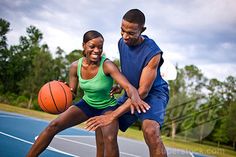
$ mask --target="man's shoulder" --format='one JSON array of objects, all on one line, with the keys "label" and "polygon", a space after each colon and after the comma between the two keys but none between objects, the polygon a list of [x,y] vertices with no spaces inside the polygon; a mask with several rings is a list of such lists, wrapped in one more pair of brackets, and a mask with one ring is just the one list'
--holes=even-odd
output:
[{"label": "man's shoulder", "polygon": [[121,37],[118,42],[118,44],[119,44],[123,41]]},{"label": "man's shoulder", "polygon": [[144,39],[145,39],[145,43],[149,45],[157,45],[155,41],[151,38],[150,39],[147,35],[143,35]]}]

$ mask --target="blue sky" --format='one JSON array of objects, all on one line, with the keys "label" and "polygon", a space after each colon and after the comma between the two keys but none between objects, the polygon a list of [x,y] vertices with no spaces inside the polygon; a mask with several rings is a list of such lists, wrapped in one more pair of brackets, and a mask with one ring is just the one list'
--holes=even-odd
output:
[{"label": "blue sky", "polygon": [[43,43],[47,43],[52,53],[54,53],[58,45],[68,53],[75,49],[82,49],[82,35],[88,30],[95,29],[102,33],[105,39],[104,51],[109,59],[119,58],[117,44],[120,37],[120,26],[122,17],[125,12],[132,8],[138,8],[144,12],[146,16],[146,25],[147,29],[144,33],[155,40],[164,53],[165,60],[173,64],[177,64],[181,67],[192,64],[196,65],[204,74],[207,78],[216,78],[223,81],[228,75],[236,76],[236,0],[180,0],[176,1],[164,0],[150,0],[146,1],[142,0],[98,0],[94,1],[84,0],[16,0],[12,1],[6,0],[0,0],[0,17],[5,19],[11,23],[11,30],[8,35],[8,41],[10,45],[17,44],[20,36],[26,34],[26,28],[33,25],[42,31],[44,38]]}]

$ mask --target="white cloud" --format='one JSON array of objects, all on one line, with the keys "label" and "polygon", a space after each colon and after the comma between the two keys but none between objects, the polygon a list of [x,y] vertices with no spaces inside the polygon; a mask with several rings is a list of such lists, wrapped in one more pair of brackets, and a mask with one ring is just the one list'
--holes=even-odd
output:
[{"label": "white cloud", "polygon": [[[6,0],[0,1],[0,15],[10,22],[12,30],[8,35],[8,40],[10,44],[17,44],[20,35],[25,35],[26,26],[34,25],[41,30],[44,36],[43,42],[47,43],[53,54],[58,45],[68,53],[73,50],[81,47],[83,34],[90,29],[95,29],[101,32],[105,38],[104,51],[109,58],[113,59],[119,57],[118,52],[117,43],[120,37],[120,24],[123,14],[128,10],[132,8],[140,8],[146,15],[146,23],[147,29],[144,33],[153,38],[164,52],[164,58],[173,64],[177,64],[181,66],[194,64],[201,69],[203,69],[205,74],[210,77],[224,78],[231,74],[236,76],[232,70],[236,68],[236,57],[235,53],[236,49],[236,2],[233,0],[196,0],[190,1],[186,0],[172,1],[162,1],[150,0],[148,3],[140,0],[136,1],[127,1],[124,6],[124,2],[116,0],[113,1],[99,0],[95,2],[84,0],[57,0],[43,1],[37,0],[33,1],[27,0],[17,0],[12,3]],[[219,75],[218,68],[227,67],[222,74],[224,75]]]},{"label": "white cloud", "polygon": [[231,75],[232,76],[236,77],[236,73],[235,68],[236,70],[236,64],[231,64],[223,63],[225,64],[220,64],[214,63],[216,64],[211,64],[199,65],[198,67],[203,73],[207,78],[216,78],[220,80],[221,81],[225,80],[226,78],[227,77]]}]

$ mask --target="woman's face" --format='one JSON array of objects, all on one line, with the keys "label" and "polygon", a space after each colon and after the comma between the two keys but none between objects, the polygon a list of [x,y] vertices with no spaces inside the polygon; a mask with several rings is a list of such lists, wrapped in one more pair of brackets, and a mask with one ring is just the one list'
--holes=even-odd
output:
[{"label": "woman's face", "polygon": [[92,62],[96,62],[100,61],[103,50],[103,43],[104,41],[102,37],[98,37],[93,39],[92,39],[85,43],[83,43],[83,47],[84,51],[85,54],[87,59]]}]

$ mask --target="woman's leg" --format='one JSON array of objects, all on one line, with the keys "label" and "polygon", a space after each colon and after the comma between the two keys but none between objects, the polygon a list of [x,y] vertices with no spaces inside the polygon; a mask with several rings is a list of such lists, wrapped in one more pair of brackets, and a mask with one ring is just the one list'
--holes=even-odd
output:
[{"label": "woman's leg", "polygon": [[96,132],[96,149],[97,147],[96,157],[104,157],[104,145],[103,136],[101,128],[97,128],[99,129],[96,129],[95,134]]},{"label": "woman's leg", "polygon": [[[104,145],[104,157],[119,157],[119,150],[117,141],[117,137],[119,128],[119,125],[117,120],[114,121],[110,124],[106,126],[102,127],[101,128],[102,133],[103,137]],[[106,114],[110,112],[112,111],[110,111],[106,113],[104,114]]]},{"label": "woman's leg", "polygon": [[74,126],[83,122],[89,118],[84,114],[82,110],[75,106],[71,106],[71,107],[61,114],[48,125],[41,133],[35,142],[32,146],[30,150],[27,155],[27,157],[37,157],[40,153],[44,151],[50,143],[55,135],[59,132],[67,128]]}]

